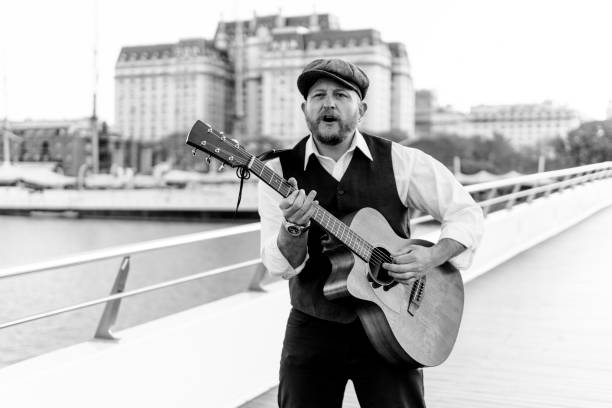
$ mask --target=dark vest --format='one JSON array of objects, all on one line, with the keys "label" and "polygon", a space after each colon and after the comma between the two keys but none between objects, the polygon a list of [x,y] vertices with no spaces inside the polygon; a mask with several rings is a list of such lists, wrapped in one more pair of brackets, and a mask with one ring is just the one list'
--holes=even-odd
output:
[{"label": "dark vest", "polygon": [[[340,219],[347,215],[365,207],[370,207],[379,211],[398,235],[405,238],[409,238],[409,209],[403,204],[398,195],[392,164],[391,151],[391,141],[363,134],[373,159],[369,160],[359,149],[355,149],[352,159],[342,179],[338,182],[321,166],[315,155],[311,155],[304,172],[305,145],[308,138],[304,138],[292,149],[282,152],[279,156],[284,178],[294,177],[297,181],[298,187],[308,192],[313,189],[317,191],[316,198],[321,206]],[[323,294],[323,287],[330,273],[330,262],[322,253],[321,236],[326,232],[314,223],[309,232],[308,243],[309,258],[302,272],[289,280],[291,303],[293,307],[305,313],[322,319],[346,323],[353,321],[357,317],[351,305],[335,303],[326,299]]]}]

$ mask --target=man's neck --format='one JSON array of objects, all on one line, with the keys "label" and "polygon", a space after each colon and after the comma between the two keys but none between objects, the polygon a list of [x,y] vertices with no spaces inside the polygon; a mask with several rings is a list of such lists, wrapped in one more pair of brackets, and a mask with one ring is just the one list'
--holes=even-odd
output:
[{"label": "man's neck", "polygon": [[347,138],[340,143],[336,145],[330,145],[319,142],[314,136],[313,141],[318,150],[321,155],[332,158],[334,161],[338,161],[341,156],[348,150],[355,136],[355,132],[353,135]]}]

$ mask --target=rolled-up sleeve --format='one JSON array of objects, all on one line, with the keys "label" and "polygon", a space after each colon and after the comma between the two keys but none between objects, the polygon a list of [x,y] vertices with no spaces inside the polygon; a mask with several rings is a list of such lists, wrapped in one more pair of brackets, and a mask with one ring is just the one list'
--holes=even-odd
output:
[{"label": "rolled-up sleeve", "polygon": [[427,154],[419,150],[395,144],[392,153],[394,171],[398,188],[398,193],[407,206],[418,209],[428,214],[441,223],[440,239],[445,238],[450,238],[464,245],[467,249],[449,261],[459,269],[466,269],[471,265],[474,254],[482,238],[484,231],[484,218],[481,208],[447,168],[441,163]]},{"label": "rolled-up sleeve", "polygon": [[[261,221],[260,251],[262,262],[272,276],[279,276],[288,279],[300,273],[304,267],[308,257],[308,253],[302,264],[295,268],[293,268],[278,247],[277,241],[283,218],[282,213],[278,205],[282,197],[264,182],[259,181],[258,188],[258,210]],[[282,175],[282,169],[277,158],[265,164],[280,175]]]}]

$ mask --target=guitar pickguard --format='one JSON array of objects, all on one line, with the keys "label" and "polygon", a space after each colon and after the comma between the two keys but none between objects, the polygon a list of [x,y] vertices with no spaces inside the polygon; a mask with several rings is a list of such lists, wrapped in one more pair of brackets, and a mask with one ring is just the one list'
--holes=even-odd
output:
[{"label": "guitar pickguard", "polygon": [[379,300],[383,305],[387,307],[392,311],[399,314],[408,310],[410,294],[409,290],[406,286],[401,284],[393,286],[390,290],[385,290],[382,286],[375,289],[368,280],[369,266],[362,260],[357,257],[353,270],[348,279],[349,288],[359,288],[359,297],[351,290],[352,295],[363,299],[373,301],[373,297]]}]

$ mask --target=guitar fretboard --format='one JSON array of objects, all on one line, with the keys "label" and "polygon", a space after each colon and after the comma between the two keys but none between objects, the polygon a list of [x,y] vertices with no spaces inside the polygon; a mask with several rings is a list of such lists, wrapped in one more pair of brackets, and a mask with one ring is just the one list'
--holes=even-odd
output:
[{"label": "guitar fretboard", "polygon": [[[370,260],[374,247],[352,230],[345,224],[319,205],[313,204],[315,208],[312,220],[335,237],[352,251],[366,262]],[[290,183],[267,166],[260,160],[255,157],[249,170],[254,173],[263,181],[285,198],[291,194],[295,189]]]}]

